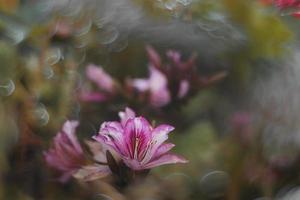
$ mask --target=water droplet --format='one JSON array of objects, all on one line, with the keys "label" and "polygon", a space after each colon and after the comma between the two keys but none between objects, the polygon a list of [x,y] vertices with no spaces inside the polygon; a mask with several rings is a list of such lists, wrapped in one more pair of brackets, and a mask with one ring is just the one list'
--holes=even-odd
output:
[{"label": "water droplet", "polygon": [[68,74],[70,78],[71,79],[73,80],[75,84],[74,86],[74,90],[77,90],[81,88],[83,83],[81,74],[79,73],[75,70],[68,70]]},{"label": "water droplet", "polygon": [[44,66],[43,73],[43,74],[46,79],[50,79],[54,76],[54,72],[52,68],[53,67],[47,66],[45,68]]},{"label": "water droplet", "polygon": [[94,199],[95,200],[115,200],[113,198],[107,195],[103,194],[97,194]]},{"label": "water droplet", "polygon": [[74,26],[75,26],[75,34],[76,36],[80,36],[85,34],[89,32],[92,26],[92,22],[89,18],[88,20],[77,21]]},{"label": "water droplet", "polygon": [[49,49],[46,53],[46,63],[50,65],[55,65],[57,63],[63,58],[61,50],[58,48],[51,48],[53,49]]},{"label": "water droplet", "polygon": [[6,30],[6,35],[11,39],[13,44],[15,45],[18,44],[24,40],[27,34],[27,31],[23,27],[11,24],[8,24],[8,26]]},{"label": "water droplet", "polygon": [[0,80],[0,96],[10,96],[15,90],[15,86],[14,82],[10,79],[6,80]]},{"label": "water droplet", "polygon": [[116,27],[112,26],[107,26],[102,29],[98,31],[97,41],[102,44],[110,44],[116,40],[118,38],[119,34],[119,33]]},{"label": "water droplet", "polygon": [[127,48],[128,44],[128,40],[126,37],[125,39],[121,39],[114,42],[108,46],[109,51],[114,52],[120,52]]},{"label": "water droplet", "polygon": [[177,5],[177,4],[176,0],[167,0],[164,5],[166,9],[171,10],[175,9]]},{"label": "water droplet", "polygon": [[202,192],[206,195],[211,198],[219,198],[223,196],[224,196],[225,193],[228,185],[229,183],[229,176],[226,172],[222,171],[213,171],[211,172],[206,174],[201,178],[200,183],[200,188]]},{"label": "water droplet", "polygon": [[101,29],[106,25],[107,21],[105,18],[98,18],[100,19],[95,19],[94,22],[95,26],[99,28],[100,29]]},{"label": "water droplet", "polygon": [[49,121],[49,117],[50,119],[48,112],[43,104],[39,104],[34,111],[34,116],[35,116],[38,123],[39,124],[42,126],[45,126]]},{"label": "water droplet", "polygon": [[69,0],[67,4],[63,9],[62,11],[62,15],[66,16],[70,16],[70,17],[74,16],[79,15],[79,14],[81,11],[83,7],[83,2],[81,1],[77,1]]}]

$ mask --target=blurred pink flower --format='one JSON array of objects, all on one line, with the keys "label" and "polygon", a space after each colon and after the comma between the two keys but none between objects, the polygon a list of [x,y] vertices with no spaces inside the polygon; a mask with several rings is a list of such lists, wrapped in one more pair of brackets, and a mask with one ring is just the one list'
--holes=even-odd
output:
[{"label": "blurred pink flower", "polygon": [[76,121],[66,121],[63,126],[61,131],[54,137],[53,147],[48,150],[48,152],[44,152],[44,156],[46,161],[49,166],[63,173],[59,179],[59,181],[64,182],[68,181],[75,172],[85,164],[85,158],[83,154],[83,151],[79,143],[75,134],[75,131],[79,123]]},{"label": "blurred pink flower", "polygon": [[99,88],[107,92],[114,92],[115,88],[114,81],[112,77],[104,71],[102,67],[94,65],[95,64],[89,64],[86,69],[86,74],[89,80],[90,80],[96,84]]},{"label": "blurred pink flower", "polygon": [[293,11],[291,11],[290,15],[291,15],[298,18],[300,17],[300,1],[298,0],[274,0],[275,5],[281,9],[283,10],[286,9],[293,9]]},{"label": "blurred pink flower", "polygon": [[150,65],[149,69],[150,73],[150,77],[147,79],[133,79],[130,84],[140,92],[149,92],[149,98],[151,105],[155,106],[156,107],[161,107],[167,105],[170,101],[171,100],[170,93],[168,89],[168,81],[166,76],[161,72],[153,66]]},{"label": "blurred pink flower", "polygon": [[[66,121],[63,126],[61,131],[55,136],[54,140],[53,147],[48,150],[48,152],[44,152],[44,156],[46,161],[49,166],[61,172],[62,174],[59,181],[64,183],[68,181],[72,176],[76,178],[85,180],[86,181],[94,180],[108,175],[110,171],[107,165],[94,164],[88,165],[82,148],[75,134],[76,129],[78,125],[78,121]],[[102,160],[104,152],[100,150],[93,151],[93,146],[89,145],[90,148],[94,155],[94,159],[99,162],[106,162],[106,158]]]},{"label": "blurred pink flower", "polygon": [[154,129],[144,117],[135,117],[134,113],[131,109],[127,108],[125,112],[120,112],[121,119],[121,123],[116,121],[106,122],[102,124],[98,135],[93,137],[96,141],[100,142],[103,146],[107,146],[119,155],[119,156],[128,167],[134,170],[141,170],[148,169],[166,164],[181,163],[186,163],[187,160],[175,154],[168,153],[175,145],[171,143],[164,143],[168,138],[168,133],[174,129],[173,127],[165,124],[159,126]]},{"label": "blurred pink flower", "polygon": [[90,91],[86,89],[84,89],[81,91],[79,96],[82,101],[93,102],[101,102],[106,101],[114,94],[116,90],[116,86],[114,81],[112,77],[104,71],[102,67],[94,65],[95,64],[89,64],[86,68],[86,75],[89,80],[96,84],[99,89],[99,91]]},{"label": "blurred pink flower", "polygon": [[180,97],[180,99],[185,97],[186,96],[188,92],[190,87],[190,83],[186,80],[182,80],[180,83],[179,88],[178,94],[177,95],[179,99]]}]

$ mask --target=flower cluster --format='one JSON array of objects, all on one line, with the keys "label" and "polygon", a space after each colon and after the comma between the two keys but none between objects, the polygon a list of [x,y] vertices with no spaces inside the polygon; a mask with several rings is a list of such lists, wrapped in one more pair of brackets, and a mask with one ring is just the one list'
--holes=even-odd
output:
[{"label": "flower cluster", "polygon": [[[196,93],[200,89],[213,83],[223,78],[226,74],[222,72],[210,77],[199,77],[196,68],[196,56],[192,55],[187,61],[183,61],[180,53],[173,50],[168,50],[166,54],[168,62],[164,63],[158,53],[151,46],[147,46],[146,49],[149,60],[148,69],[150,74],[148,78],[128,78],[125,84],[120,84],[104,71],[102,67],[93,65],[92,64],[87,66],[86,73],[87,78],[97,86],[98,90],[97,92],[93,92],[86,90],[83,91],[80,96],[81,100],[91,102],[103,102],[123,94],[126,93],[126,97],[130,97],[132,99],[137,99],[141,102],[156,108],[163,107],[175,102],[179,102]],[[116,87],[117,85],[121,87]]]},{"label": "flower cluster", "polygon": [[93,155],[93,161],[89,161],[75,135],[75,130],[78,125],[78,121],[66,121],[62,129],[54,139],[53,147],[44,153],[47,164],[51,167],[62,173],[62,177],[59,180],[63,182],[67,181],[71,176],[85,180],[92,180],[103,177],[113,172],[109,156],[113,155],[113,159],[117,162],[126,166],[129,170],[136,171],[140,171],[166,164],[181,163],[186,163],[187,160],[177,155],[168,152],[176,145],[164,142],[168,139],[168,134],[174,129],[172,126],[164,124],[157,127],[152,127],[148,121],[143,117],[136,117],[135,113],[130,108],[126,108],[124,113],[119,111],[120,121],[112,121],[104,122],[101,126],[98,134],[93,137],[94,141],[88,141],[87,143]]}]

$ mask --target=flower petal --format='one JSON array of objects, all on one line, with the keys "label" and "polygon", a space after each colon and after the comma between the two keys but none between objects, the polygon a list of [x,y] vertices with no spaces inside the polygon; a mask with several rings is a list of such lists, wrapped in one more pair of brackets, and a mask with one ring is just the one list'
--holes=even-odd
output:
[{"label": "flower petal", "polygon": [[150,97],[150,101],[153,106],[157,106],[158,107],[163,106],[169,103],[171,99],[170,93],[168,89],[168,81],[166,76],[161,72],[152,66],[149,67],[150,73],[149,83]]},{"label": "flower petal", "polygon": [[169,125],[160,125],[153,130],[151,134],[151,140],[152,140],[148,147],[147,151],[142,161],[143,164],[145,164],[151,160],[154,156],[159,147],[168,139],[168,133],[175,129],[173,127]]},{"label": "flower petal", "polygon": [[94,139],[102,144],[108,145],[113,148],[113,150],[118,152],[119,153],[124,156],[128,156],[128,152],[127,150],[125,141],[124,136],[124,132],[122,126],[119,122],[104,122],[101,126],[100,130],[98,135],[93,137]]},{"label": "flower petal", "polygon": [[108,166],[104,165],[103,165],[93,164],[95,165],[91,165],[85,166],[80,169],[75,173],[73,175],[75,178],[84,180],[85,181],[91,181],[102,178],[110,174],[111,172]]},{"label": "flower petal", "polygon": [[113,92],[115,88],[114,87],[114,81],[111,76],[104,71],[102,67],[99,67],[95,65],[91,64],[87,66],[86,70],[86,74],[89,79],[95,83],[96,83],[99,88],[104,90],[108,92]]},{"label": "flower petal", "polygon": [[168,164],[183,163],[187,163],[188,161],[184,158],[180,156],[173,154],[165,154],[158,158],[148,163],[144,166],[144,169],[148,169],[162,165]]},{"label": "flower petal", "polygon": [[149,90],[150,84],[149,86],[149,81],[148,79],[144,79],[136,78],[138,79],[133,79],[130,81],[130,85],[136,89],[140,92],[147,92],[145,91]]},{"label": "flower petal", "polygon": [[75,135],[76,128],[78,127],[79,123],[78,121],[66,121],[63,126],[62,129],[63,133],[65,133],[68,137],[68,138],[71,142],[72,144],[75,148],[78,153],[82,153],[83,152],[81,147],[78,141],[76,136]]},{"label": "flower petal", "polygon": [[124,129],[124,132],[126,140],[126,144],[129,152],[130,158],[136,158],[136,159],[141,156],[145,150],[146,152],[146,148],[148,144],[151,140],[151,134],[152,128],[148,121],[145,118],[141,117],[135,117],[137,118],[129,119],[127,122]]},{"label": "flower petal", "polygon": [[119,112],[118,115],[119,115],[122,126],[124,127],[128,119],[135,118],[135,112],[131,109],[127,107],[125,108],[125,112]]},{"label": "flower petal", "polygon": [[186,80],[182,80],[180,83],[178,92],[177,97],[180,99],[186,96],[189,90],[190,86],[189,82]]},{"label": "flower petal", "polygon": [[155,49],[148,45],[147,47],[146,45],[146,52],[147,50],[148,57],[151,63],[156,67],[160,67],[161,63],[161,59],[159,55],[155,50]]},{"label": "flower petal", "polygon": [[161,156],[164,154],[165,154],[172,149],[175,145],[171,143],[164,143],[166,144],[162,144],[161,147],[160,145],[153,156],[152,160]]}]

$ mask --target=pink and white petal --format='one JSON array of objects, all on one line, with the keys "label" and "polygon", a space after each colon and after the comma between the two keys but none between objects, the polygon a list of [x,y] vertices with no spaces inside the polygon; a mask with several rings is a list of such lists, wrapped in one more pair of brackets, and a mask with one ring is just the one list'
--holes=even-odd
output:
[{"label": "pink and white petal", "polygon": [[78,140],[75,134],[77,133],[75,133],[77,126],[78,128],[79,122],[77,121],[66,121],[63,126],[62,130],[68,137],[70,141],[78,153],[82,153],[83,152],[79,142],[78,141]]},{"label": "pink and white petal", "polygon": [[105,177],[111,173],[111,172],[108,166],[104,165],[93,164],[95,165],[91,165],[85,166],[80,169],[75,173],[73,174],[74,178],[83,180],[84,181],[91,181],[99,179]]},{"label": "pink and white petal", "polygon": [[164,154],[165,154],[172,149],[175,145],[171,143],[164,143],[166,144],[162,144],[161,147],[160,145],[154,154],[152,159],[158,158],[159,157],[163,155]]},{"label": "pink and white petal", "polygon": [[124,127],[128,119],[135,118],[135,112],[131,109],[128,107],[126,107],[125,110],[125,112],[119,112],[118,115],[119,115],[122,126]]},{"label": "pink and white petal", "polygon": [[171,101],[171,97],[169,92],[167,88],[164,88],[159,91],[151,91],[150,100],[151,105],[155,107],[161,107],[166,105]]},{"label": "pink and white petal", "polygon": [[151,104],[158,107],[163,106],[169,103],[171,99],[170,93],[168,89],[168,81],[166,76],[161,72],[152,66],[149,67],[150,73],[149,83],[150,95],[150,100]]},{"label": "pink and white petal", "polygon": [[147,169],[153,168],[158,166],[168,164],[182,163],[186,163],[189,161],[184,158],[180,156],[173,154],[165,154],[158,158],[153,160],[150,162],[144,165],[144,168]]},{"label": "pink and white petal", "polygon": [[166,89],[168,82],[167,77],[160,71],[154,67],[150,65],[149,68],[150,74],[149,83],[150,91],[161,91],[162,89]]},{"label": "pink and white petal", "polygon": [[140,92],[145,92],[150,89],[149,80],[147,79],[133,79],[128,83],[131,83],[129,84]]},{"label": "pink and white petal", "polygon": [[168,133],[170,133],[173,129],[174,131],[174,127],[169,125],[160,125],[153,130],[151,134],[152,140],[142,161],[143,165],[144,164],[148,162],[155,156],[156,152],[161,145],[168,139]]},{"label": "pink and white petal", "polygon": [[168,134],[175,129],[173,126],[167,125],[165,124],[161,124],[163,125],[160,125],[154,129],[152,131],[152,139],[156,141],[159,145],[159,146],[168,138]]},{"label": "pink and white petal", "polygon": [[170,50],[168,52],[167,50],[167,55],[168,57],[173,63],[177,65],[181,64],[181,55],[178,51]]},{"label": "pink and white petal", "polygon": [[126,145],[124,133],[124,131],[121,124],[118,122],[104,122],[101,126],[100,130],[98,135],[93,137],[96,140],[102,144],[105,144],[111,147],[117,152],[125,156],[129,155],[128,154],[128,151]]},{"label": "pink and white petal", "polygon": [[105,122],[101,124],[99,132],[101,132],[101,130],[107,128],[111,129],[111,128],[116,130],[117,131],[119,132],[117,133],[123,133],[123,128],[121,123],[116,121],[107,121],[109,122]]},{"label": "pink and white petal", "polygon": [[[127,146],[130,153],[131,158],[135,157],[140,152],[147,147],[147,145],[151,140],[151,135],[152,127],[148,121],[145,118],[141,117],[135,117],[137,118],[129,119],[127,122],[125,126],[124,131]],[[136,153],[136,155],[133,154]]]},{"label": "pink and white petal", "polygon": [[96,83],[99,88],[104,90],[108,92],[113,92],[114,90],[114,82],[111,76],[102,69],[104,68],[91,64],[87,66],[86,70],[86,74],[89,79],[95,83]]},{"label": "pink and white petal", "polygon": [[155,67],[160,67],[161,63],[161,59],[159,55],[155,50],[155,49],[150,46],[146,46],[146,50],[150,61]]},{"label": "pink and white petal", "polygon": [[95,161],[106,163],[106,157],[105,153],[107,149],[104,148],[104,145],[103,145],[98,142],[87,140],[85,140],[85,144],[88,146],[90,151],[93,155],[94,160],[97,160]]},{"label": "pink and white petal", "polygon": [[186,96],[189,90],[190,86],[189,82],[186,80],[182,80],[180,83],[178,92],[177,97],[180,99]]}]

